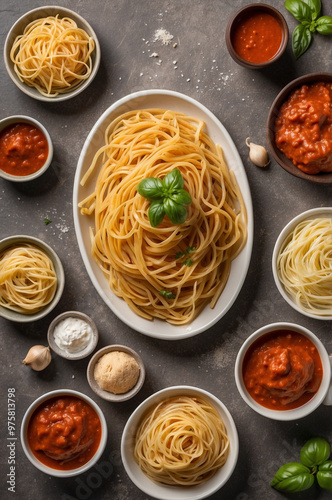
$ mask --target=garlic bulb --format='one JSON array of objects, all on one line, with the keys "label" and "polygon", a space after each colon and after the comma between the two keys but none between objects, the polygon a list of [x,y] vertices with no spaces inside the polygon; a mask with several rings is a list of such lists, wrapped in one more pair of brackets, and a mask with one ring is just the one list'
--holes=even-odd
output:
[{"label": "garlic bulb", "polygon": [[265,148],[264,147],[250,142],[249,136],[246,140],[246,144],[249,148],[250,149],[249,153],[249,157],[252,162],[253,163],[257,166],[260,167],[265,167],[270,163],[269,161],[268,154]]},{"label": "garlic bulb", "polygon": [[51,353],[49,348],[41,345],[36,345],[31,347],[22,363],[29,366],[36,371],[41,371],[49,365],[51,361]]}]

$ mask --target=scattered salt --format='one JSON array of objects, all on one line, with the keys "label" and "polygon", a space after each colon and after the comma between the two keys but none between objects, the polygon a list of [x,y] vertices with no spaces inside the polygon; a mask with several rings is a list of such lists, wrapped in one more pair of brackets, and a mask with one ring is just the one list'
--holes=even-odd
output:
[{"label": "scattered salt", "polygon": [[157,29],[154,34],[154,41],[160,41],[165,45],[169,45],[174,37],[168,31],[164,29]]}]

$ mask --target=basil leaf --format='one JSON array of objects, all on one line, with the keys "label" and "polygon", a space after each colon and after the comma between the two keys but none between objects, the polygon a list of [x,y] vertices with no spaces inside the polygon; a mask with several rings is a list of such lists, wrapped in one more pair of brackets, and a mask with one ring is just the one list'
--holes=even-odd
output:
[{"label": "basil leaf", "polygon": [[167,299],[174,299],[175,297],[175,295],[170,291],[161,290],[160,292],[159,290],[159,294],[163,296]]},{"label": "basil leaf", "polygon": [[149,178],[142,179],[138,185],[137,190],[139,194],[146,198],[150,201],[159,200],[163,195],[163,183],[160,179],[152,177],[147,177]]},{"label": "basil leaf", "polygon": [[164,209],[164,210],[166,214],[172,222],[174,224],[181,224],[185,221],[187,216],[187,212],[186,208],[182,205],[180,205],[175,202],[171,199],[169,198],[165,198],[163,203]]},{"label": "basil leaf", "polygon": [[307,441],[301,449],[300,454],[300,459],[303,464],[309,467],[313,467],[321,464],[329,458],[330,454],[330,446],[329,442],[325,439],[320,437],[314,437]]},{"label": "basil leaf", "polygon": [[305,490],[309,488],[313,485],[314,481],[314,476],[310,473],[310,469],[304,465],[296,462],[292,462],[284,465],[279,468],[272,481],[271,486],[279,491],[288,492],[296,492]]},{"label": "basil leaf", "polygon": [[181,205],[189,205],[192,201],[190,194],[185,190],[183,189],[179,189],[171,194],[169,197],[170,198],[177,203]]},{"label": "basil leaf", "polygon": [[332,490],[332,461],[327,461],[325,462],[319,466],[319,469],[317,473],[317,480],[320,487],[325,489]]},{"label": "basil leaf", "polygon": [[166,175],[163,180],[166,189],[168,193],[171,193],[176,190],[182,189],[184,185],[184,181],[180,171],[178,169],[174,169]]},{"label": "basil leaf", "polygon": [[163,200],[156,200],[151,203],[148,212],[150,223],[152,227],[156,227],[162,223],[165,213],[164,207],[163,204]]},{"label": "basil leaf", "polygon": [[297,59],[309,48],[312,38],[312,34],[309,28],[299,24],[293,31],[292,43],[292,47],[295,58]]},{"label": "basil leaf", "polygon": [[186,250],[183,252],[177,252],[175,256],[175,259],[178,259],[195,252],[196,248],[194,247],[188,246]]},{"label": "basil leaf", "polygon": [[316,28],[317,32],[323,35],[328,35],[332,34],[332,17],[330,16],[321,16],[316,22]]},{"label": "basil leaf", "polygon": [[301,0],[308,5],[311,11],[311,18],[312,20],[316,20],[319,15],[321,11],[321,0]]},{"label": "basil leaf", "polygon": [[312,19],[312,13],[310,8],[307,4],[300,0],[286,0],[285,3],[285,7],[298,21],[302,23],[304,21],[311,21]]}]

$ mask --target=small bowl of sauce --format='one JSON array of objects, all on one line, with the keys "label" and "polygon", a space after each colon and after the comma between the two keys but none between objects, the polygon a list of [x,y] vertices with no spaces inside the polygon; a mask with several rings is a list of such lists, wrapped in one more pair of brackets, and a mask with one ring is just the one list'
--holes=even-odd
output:
[{"label": "small bowl of sauce", "polygon": [[65,389],[48,392],[40,397],[30,405],[23,418],[21,429],[21,443],[26,456],[36,468],[49,475],[59,477],[71,477],[85,472],[93,466],[100,458],[105,448],[107,439],[107,426],[105,418],[98,405],[89,397],[77,391]]},{"label": "small bowl of sauce", "polygon": [[254,332],[244,343],[238,353],[235,366],[235,376],[236,384],[241,396],[248,405],[258,413],[269,418],[282,421],[296,420],[313,412],[322,402],[328,405],[332,404],[327,395],[331,385],[331,366],[329,357],[325,348],[318,338],[309,330],[296,324],[279,322],[268,325]]},{"label": "small bowl of sauce", "polygon": [[226,30],[226,44],[232,58],[239,64],[245,67],[253,69],[259,69],[268,65],[279,59],[284,52],[287,46],[289,35],[287,23],[281,13],[276,9],[270,5],[257,3],[248,5],[242,8],[233,15],[229,21]]},{"label": "small bowl of sauce", "polygon": [[332,184],[332,73],[322,72],[317,72],[303,75],[288,83],[279,93],[271,105],[267,121],[267,142],[270,153],[283,169],[294,176],[319,184]]},{"label": "small bowl of sauce", "polygon": [[53,157],[53,146],[51,138],[45,127],[39,122],[33,118],[21,115],[14,115],[6,118],[0,121],[0,177],[13,182],[24,182],[33,180],[43,174],[50,165]]}]

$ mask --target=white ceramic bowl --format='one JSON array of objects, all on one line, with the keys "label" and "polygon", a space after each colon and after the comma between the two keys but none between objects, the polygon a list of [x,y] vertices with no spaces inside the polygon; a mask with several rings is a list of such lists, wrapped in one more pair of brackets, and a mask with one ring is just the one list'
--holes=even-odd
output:
[{"label": "white ceramic bowl", "polygon": [[[139,392],[143,385],[145,378],[145,367],[142,359],[137,352],[127,346],[119,345],[110,345],[98,350],[92,357],[87,368],[87,376],[88,382],[92,390],[100,397],[111,402],[122,402],[132,398]],[[94,374],[95,365],[102,356],[113,351],[122,351],[134,357],[140,368],[139,377],[134,387],[127,392],[122,394],[116,394],[103,390],[95,379]]]},{"label": "white ceramic bowl", "polygon": [[[57,477],[66,478],[78,475],[84,473],[97,463],[101,456],[105,448],[107,440],[107,424],[104,416],[98,405],[89,397],[82,393],[75,390],[65,389],[60,389],[46,393],[35,400],[26,411],[22,421],[20,435],[21,442],[25,455],[34,466],[41,471],[49,475]],[[96,412],[101,422],[102,432],[99,446],[95,454],[87,463],[80,467],[70,470],[62,470],[54,469],[45,465],[37,459],[32,452],[28,443],[27,431],[30,419],[36,409],[44,402],[55,397],[60,397],[62,396],[71,396],[82,399],[92,407]]]},{"label": "white ceramic bowl", "polygon": [[[77,360],[82,359],[88,356],[93,352],[97,345],[99,336],[97,328],[93,320],[87,315],[79,311],[67,311],[55,317],[49,326],[47,335],[49,344],[52,350],[57,354],[62,357],[66,359],[73,360]],[[91,327],[92,331],[92,336],[90,341],[88,345],[80,351],[76,352],[71,352],[60,347],[59,347],[55,341],[54,335],[54,331],[57,325],[67,318],[76,318],[81,320],[87,323]]]},{"label": "white ceramic bowl", "polygon": [[[101,297],[114,313],[125,323],[133,329],[145,335],[166,340],[177,340],[191,337],[205,331],[211,327],[225,315],[234,303],[241,289],[246,277],[250,261],[253,242],[253,214],[251,194],[245,170],[237,149],[227,131],[213,113],[200,103],[189,97],[177,92],[156,89],[131,94],[119,100],[104,112],[93,127],[86,140],[79,159],[74,182],[73,203],[75,230],[80,250],[85,266],[93,284]],[[94,215],[90,216],[82,215],[77,204],[91,194],[97,174],[83,187],[79,182],[88,168],[97,150],[104,145],[104,131],[111,121],[123,113],[138,109],[148,109],[157,108],[174,110],[201,119],[205,122],[207,131],[214,142],[223,148],[224,155],[229,167],[233,171],[242,193],[247,211],[247,223],[248,235],[246,244],[242,251],[232,263],[229,279],[213,310],[207,305],[191,323],[181,326],[172,325],[164,321],[157,319],[150,321],[139,316],[130,308],[125,301],[111,292],[107,279],[92,256],[91,249],[90,228],[94,226]]]},{"label": "white ceramic bowl", "polygon": [[[286,421],[297,420],[310,414],[323,402],[328,405],[332,404],[331,396],[328,394],[331,389],[331,360],[322,342],[311,331],[306,328],[296,324],[285,322],[268,324],[261,328],[248,337],[241,347],[237,355],[235,366],[235,381],[240,394],[245,402],[254,410],[261,415],[279,421]],[[298,408],[286,410],[275,410],[264,407],[257,402],[251,397],[246,388],[243,379],[242,371],[245,355],[249,348],[257,339],[266,334],[277,330],[290,330],[302,334],[311,340],[319,352],[323,368],[323,378],[318,391],[307,403]]]},{"label": "white ceramic bowl", "polygon": [[46,171],[50,165],[52,161],[53,155],[53,144],[50,136],[47,130],[40,122],[33,118],[23,115],[13,115],[0,120],[0,133],[7,127],[14,124],[22,123],[26,123],[31,124],[41,130],[46,138],[48,145],[48,155],[46,160],[44,164],[40,169],[33,173],[28,175],[22,176],[13,175],[5,172],[0,168],[0,177],[13,182],[24,182],[31,181],[42,175]]},{"label": "white ceramic bowl", "polygon": [[305,220],[313,219],[321,217],[327,217],[332,219],[332,207],[321,207],[308,210],[300,214],[291,220],[284,228],[281,232],[275,244],[272,257],[272,268],[274,280],[280,293],[286,302],[294,309],[304,315],[315,319],[326,320],[332,320],[332,315],[326,316],[322,316],[311,313],[302,309],[287,292],[280,280],[277,267],[277,261],[280,251],[288,237],[299,223]]},{"label": "white ceramic bowl", "polygon": [[[211,495],[220,489],[228,480],[231,476],[237,463],[239,447],[238,436],[235,424],[231,415],[223,403],[212,394],[200,388],[188,386],[173,386],[159,391],[148,398],[132,413],[126,424],[122,435],[121,446],[121,453],[123,464],[128,475],[134,484],[147,495],[160,500],[201,500]],[[199,396],[205,398],[216,408],[224,422],[230,442],[230,451],[225,465],[217,471],[213,477],[202,484],[189,487],[179,485],[169,486],[156,483],[150,480],[142,471],[136,462],[133,454],[135,435],[140,422],[149,408],[165,399],[181,395],[185,395],[191,397]]]},{"label": "white ceramic bowl", "polygon": [[[90,25],[82,16],[67,8],[60,6],[49,6],[47,5],[30,10],[20,17],[14,24],[9,31],[4,44],[4,61],[8,74],[16,86],[27,95],[37,100],[49,102],[58,102],[67,100],[76,96],[86,89],[91,83],[95,77],[99,68],[101,55],[99,42],[97,38],[96,34]],[[75,21],[78,27],[84,29],[94,40],[95,44],[95,48],[91,55],[92,61],[92,71],[88,79],[83,80],[81,84],[75,87],[72,91],[53,97],[48,97],[43,95],[36,89],[20,81],[14,69],[14,65],[10,58],[10,52],[13,44],[16,37],[22,34],[26,26],[34,20],[51,16],[56,16],[58,13],[60,17],[68,17]]]},{"label": "white ceramic bowl", "polygon": [[51,260],[53,263],[58,280],[57,289],[52,301],[39,311],[33,314],[25,314],[0,306],[0,316],[9,320],[20,323],[37,321],[51,312],[58,303],[63,293],[65,281],[65,276],[62,264],[57,254],[48,244],[37,238],[25,235],[16,235],[5,238],[0,241],[0,253],[7,248],[16,245],[23,244],[31,244],[40,247]]}]

